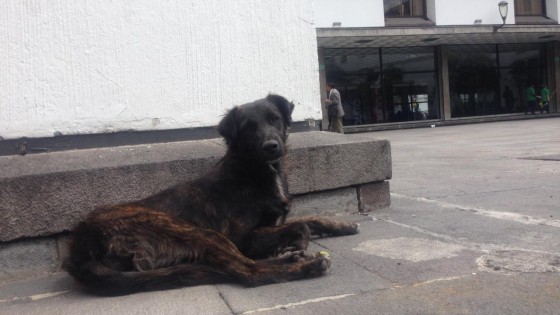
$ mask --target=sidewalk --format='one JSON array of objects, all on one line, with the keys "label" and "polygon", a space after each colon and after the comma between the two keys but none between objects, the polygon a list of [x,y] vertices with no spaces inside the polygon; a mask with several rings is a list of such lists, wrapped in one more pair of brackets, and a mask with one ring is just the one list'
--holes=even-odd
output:
[{"label": "sidewalk", "polygon": [[70,278],[64,274],[50,275],[21,282],[0,285],[0,314],[558,314],[560,307],[560,118],[527,120],[377,132],[367,134],[372,137],[391,140],[394,176],[391,182],[392,206],[367,216],[345,217],[339,219],[360,221],[361,233],[353,236],[315,240],[310,251],[327,250],[331,252],[332,266],[326,275],[316,279],[249,288],[232,285],[201,286],[113,298],[90,297],[76,290]]}]

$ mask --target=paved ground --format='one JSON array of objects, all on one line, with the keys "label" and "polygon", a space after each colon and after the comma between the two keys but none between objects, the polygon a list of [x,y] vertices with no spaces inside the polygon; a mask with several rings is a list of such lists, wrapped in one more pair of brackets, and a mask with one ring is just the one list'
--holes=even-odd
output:
[{"label": "paved ground", "polygon": [[391,140],[393,158],[392,207],[368,215],[344,218],[361,222],[361,233],[355,236],[316,240],[312,250],[329,250],[332,254],[332,267],[326,276],[316,279],[247,289],[233,285],[204,286],[114,298],[100,298],[84,295],[75,289],[67,275],[59,274],[0,286],[0,314],[560,314],[560,118],[377,132],[369,135]]}]

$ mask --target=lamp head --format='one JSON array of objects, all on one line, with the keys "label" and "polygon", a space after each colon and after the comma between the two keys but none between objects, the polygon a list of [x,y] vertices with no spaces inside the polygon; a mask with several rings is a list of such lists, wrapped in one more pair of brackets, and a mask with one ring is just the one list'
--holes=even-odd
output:
[{"label": "lamp head", "polygon": [[506,1],[500,1],[498,4],[500,14],[504,24],[506,20],[508,12],[508,2]]}]

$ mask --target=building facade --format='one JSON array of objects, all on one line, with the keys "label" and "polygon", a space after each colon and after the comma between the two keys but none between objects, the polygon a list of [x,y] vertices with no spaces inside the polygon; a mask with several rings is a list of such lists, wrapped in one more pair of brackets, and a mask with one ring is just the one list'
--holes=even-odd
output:
[{"label": "building facade", "polygon": [[[348,1],[316,0],[315,5],[319,62],[322,91],[326,82],[333,82],[341,93],[345,111],[344,124],[347,131],[374,130],[384,124],[430,123],[436,121],[455,121],[475,118],[508,117],[524,115],[527,108],[527,90],[532,84],[540,97],[542,87],[547,86],[552,96],[548,112],[557,113],[559,97],[556,91],[560,83],[560,49],[559,0],[352,0]],[[540,101],[535,111],[540,114]]]}]

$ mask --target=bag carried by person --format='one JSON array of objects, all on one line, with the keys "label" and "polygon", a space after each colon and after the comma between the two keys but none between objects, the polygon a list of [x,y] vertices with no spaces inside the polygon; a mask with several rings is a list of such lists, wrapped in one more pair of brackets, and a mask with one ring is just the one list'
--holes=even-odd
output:
[{"label": "bag carried by person", "polygon": [[338,112],[337,105],[335,104],[333,105],[329,105],[328,108],[328,116],[330,117],[334,117],[338,116]]}]

